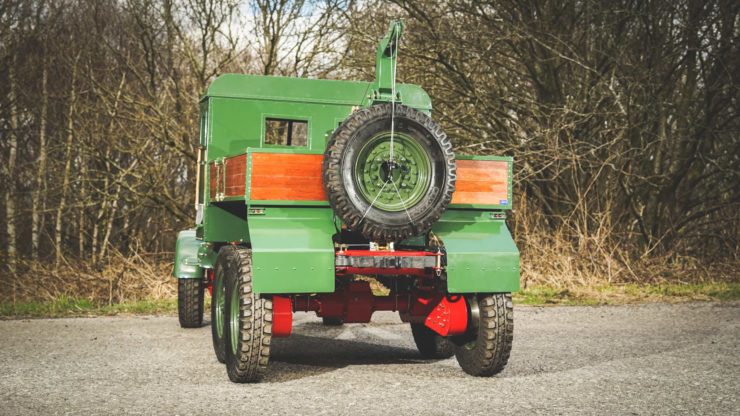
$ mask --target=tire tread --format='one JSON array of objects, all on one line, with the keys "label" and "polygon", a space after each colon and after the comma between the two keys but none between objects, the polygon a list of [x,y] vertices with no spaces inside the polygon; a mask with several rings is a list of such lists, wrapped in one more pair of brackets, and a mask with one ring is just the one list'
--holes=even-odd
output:
[{"label": "tire tread", "polygon": [[178,279],[178,316],[181,327],[186,328],[197,328],[202,326],[203,320],[204,298],[204,286],[202,281],[196,278]]},{"label": "tire tread", "polygon": [[512,348],[513,338],[513,306],[511,293],[500,293],[479,297],[480,320],[475,349],[470,349],[464,345],[456,345],[455,350],[456,357],[463,370],[467,373],[476,376],[486,377],[494,375],[502,371],[508,362]]},{"label": "tire tread", "polygon": [[411,323],[411,328],[414,341],[422,357],[432,359],[444,359],[452,357],[455,354],[454,345],[449,338],[443,337],[438,334],[423,324],[415,324]]},{"label": "tire tread", "polygon": [[[265,374],[269,362],[270,348],[272,333],[272,300],[255,296],[252,285],[251,249],[243,247],[230,246],[234,252],[233,257],[235,275],[229,276],[237,279],[237,285],[240,295],[240,315],[241,325],[239,350],[236,354],[232,353],[229,338],[226,338],[227,345],[226,360],[228,375],[231,381],[241,383],[258,381]],[[229,316],[227,307],[225,327],[225,338],[230,328],[227,324]],[[227,295],[226,301],[230,302],[231,296]]]}]

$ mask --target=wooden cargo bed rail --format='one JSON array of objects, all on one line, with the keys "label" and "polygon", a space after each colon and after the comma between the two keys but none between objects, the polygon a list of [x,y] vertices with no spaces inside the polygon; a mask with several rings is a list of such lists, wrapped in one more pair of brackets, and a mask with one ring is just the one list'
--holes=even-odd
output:
[{"label": "wooden cargo bed rail", "polygon": [[[249,204],[266,205],[326,205],[327,201],[322,184],[322,165],[323,155],[306,151],[296,151],[292,149],[248,149],[247,153],[221,159],[209,163],[209,193],[212,201],[233,200],[246,200]],[[512,171],[513,159],[506,157],[474,156],[458,156],[456,189],[450,208],[502,209],[511,209],[512,201]]]}]

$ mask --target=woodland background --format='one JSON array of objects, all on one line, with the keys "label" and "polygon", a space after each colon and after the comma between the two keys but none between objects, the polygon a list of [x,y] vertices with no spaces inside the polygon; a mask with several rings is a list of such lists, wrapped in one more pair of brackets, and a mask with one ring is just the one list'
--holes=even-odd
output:
[{"label": "woodland background", "polygon": [[523,284],[568,287],[605,284],[716,281],[737,281],[740,274],[740,113],[738,109],[740,65],[740,2],[733,0],[573,0],[509,1],[197,0],[0,0],[0,300],[41,299],[66,295],[113,303],[134,299],[172,296],[171,262],[176,232],[192,224],[198,97],[218,74],[233,72],[321,78],[373,80],[375,47],[392,18],[404,18],[407,25],[399,55],[398,81],[421,84],[433,98],[435,118],[443,124],[459,152],[515,157],[515,210],[509,222],[522,253]]}]

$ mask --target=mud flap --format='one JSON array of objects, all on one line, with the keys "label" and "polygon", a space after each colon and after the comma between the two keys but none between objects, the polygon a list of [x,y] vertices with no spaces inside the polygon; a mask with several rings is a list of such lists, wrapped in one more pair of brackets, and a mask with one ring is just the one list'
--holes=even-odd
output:
[{"label": "mud flap", "polygon": [[467,210],[448,210],[431,230],[443,241],[447,255],[447,284],[449,293],[492,293],[517,291],[520,287],[520,265],[519,252],[503,219],[498,219],[490,212]]},{"label": "mud flap", "polygon": [[194,229],[179,231],[176,243],[175,259],[173,271],[173,276],[179,279],[190,278],[203,278],[203,270],[200,266],[198,255],[198,251],[201,245],[201,241],[196,238],[196,232]]},{"label": "mud flap", "polygon": [[336,232],[332,221],[333,213],[329,207],[267,207],[249,210],[248,225],[252,248],[253,280],[254,289],[257,293],[272,294],[299,293],[318,293],[334,291],[334,250],[332,235]]}]

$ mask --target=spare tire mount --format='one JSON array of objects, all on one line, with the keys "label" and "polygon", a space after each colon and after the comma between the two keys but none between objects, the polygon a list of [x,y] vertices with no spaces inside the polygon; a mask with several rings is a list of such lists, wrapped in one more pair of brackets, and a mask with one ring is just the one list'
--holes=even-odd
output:
[{"label": "spare tire mount", "polygon": [[[456,172],[454,155],[450,141],[441,129],[428,115],[409,107],[398,104],[378,104],[357,111],[349,116],[332,135],[324,155],[323,168],[324,188],[334,211],[350,229],[358,231],[371,241],[386,242],[399,241],[405,238],[427,232],[439,218],[451,200],[455,184]],[[395,112],[393,139],[393,156],[391,159],[391,117]]]}]

